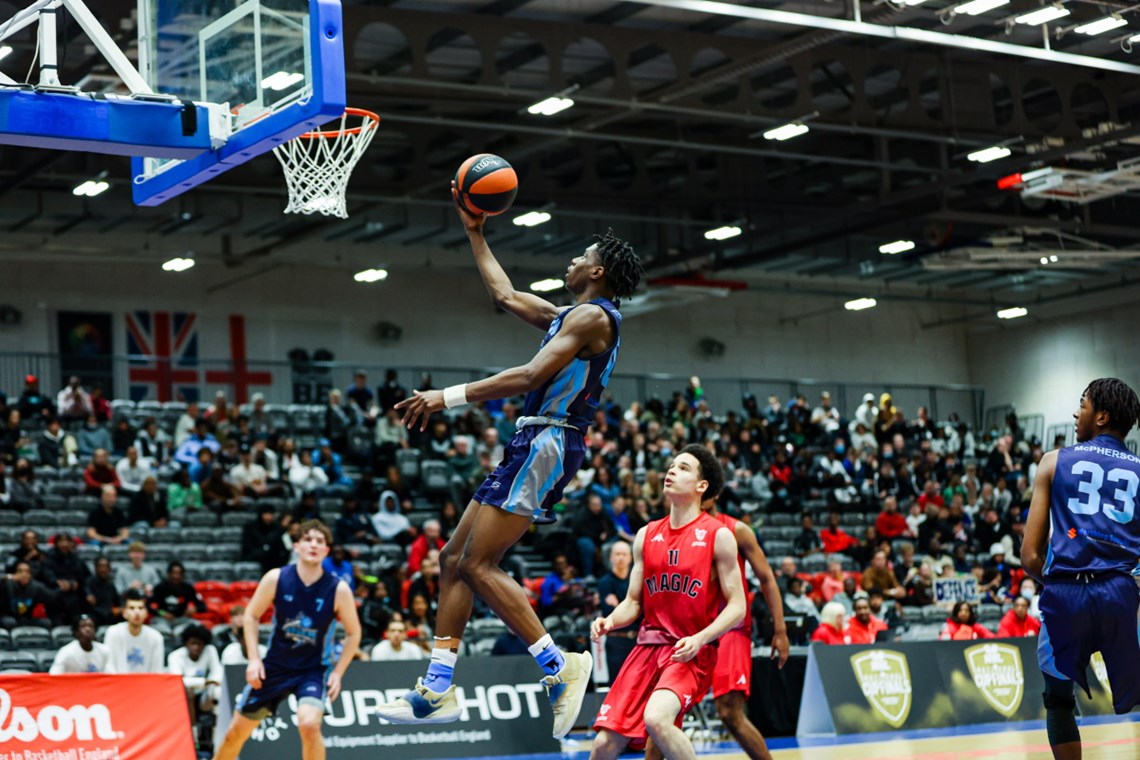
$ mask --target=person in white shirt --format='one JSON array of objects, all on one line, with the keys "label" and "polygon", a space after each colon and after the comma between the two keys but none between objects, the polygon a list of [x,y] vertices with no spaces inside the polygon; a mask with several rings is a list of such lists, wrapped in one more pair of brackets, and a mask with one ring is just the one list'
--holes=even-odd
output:
[{"label": "person in white shirt", "polygon": [[271,489],[267,484],[268,475],[266,469],[253,461],[253,452],[249,444],[243,443],[240,448],[240,461],[228,472],[228,478],[243,496],[258,497],[269,494]]},{"label": "person in white shirt", "polygon": [[394,541],[398,536],[405,535],[410,539],[411,524],[409,518],[401,512],[399,499],[395,491],[384,491],[379,498],[379,509],[371,518],[374,528],[382,540],[386,542]]},{"label": "person in white shirt", "polygon": [[[237,664],[248,664],[248,659],[245,653],[245,646],[244,639],[239,639],[226,646],[221,655],[221,663],[223,666]],[[268,648],[263,644],[258,644],[259,658],[264,659]]]},{"label": "person in white shirt", "polygon": [[328,477],[323,469],[312,464],[311,451],[304,449],[299,452],[299,463],[289,470],[289,480],[296,492],[298,498],[306,494],[315,492],[317,489],[326,487],[329,482]]},{"label": "person in white shirt", "polygon": [[877,416],[878,409],[875,404],[875,395],[869,392],[864,394],[862,403],[856,409],[848,426],[850,432],[854,432],[857,424],[862,423],[867,431],[874,431],[874,422]]},{"label": "person in white shirt", "polygon": [[140,590],[131,588],[125,593],[123,615],[126,621],[112,626],[106,632],[104,642],[108,650],[109,660],[106,672],[125,674],[164,673],[164,642],[162,634],[143,623],[147,617],[146,599]]},{"label": "person in white shirt", "polygon": [[127,449],[125,457],[117,462],[115,469],[121,483],[120,490],[130,493],[138,493],[141,489],[144,481],[153,474],[153,469],[149,460],[139,456],[138,450],[134,445]]},{"label": "person in white shirt", "polygon": [[182,631],[181,638],[183,646],[171,653],[167,661],[168,672],[182,677],[191,713],[191,724],[196,726],[199,712],[213,713],[219,698],[223,674],[222,665],[215,647],[211,645],[212,635],[207,628],[199,624],[191,624]]},{"label": "person in white shirt", "polygon": [[374,646],[370,654],[372,661],[420,660],[425,657],[423,650],[418,646],[407,644],[407,626],[402,620],[391,620],[388,625],[386,632],[386,638]]},{"label": "person in white shirt", "polygon": [[96,627],[94,619],[90,615],[82,614],[77,618],[73,628],[75,639],[63,647],[57,652],[49,671],[52,676],[69,673],[96,673],[105,671],[109,657],[108,648],[102,643],[95,641]]},{"label": "person in white shirt", "polygon": [[820,397],[820,405],[814,409],[811,420],[812,424],[818,426],[829,435],[832,435],[838,431],[840,427],[840,416],[838,410],[831,405],[831,395],[829,391],[822,391]]},{"label": "person in white shirt", "polygon": [[198,402],[190,402],[187,406],[185,413],[177,421],[174,433],[174,448],[176,449],[194,433],[196,424],[200,413]]}]

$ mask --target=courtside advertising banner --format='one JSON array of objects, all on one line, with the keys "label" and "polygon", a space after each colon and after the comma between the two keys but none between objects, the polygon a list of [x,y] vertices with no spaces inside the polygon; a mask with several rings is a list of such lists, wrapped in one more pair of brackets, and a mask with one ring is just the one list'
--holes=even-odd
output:
[{"label": "courtside advertising banner", "polygon": [[[460,658],[454,679],[463,713],[457,722],[437,725],[395,725],[384,722],[374,713],[376,705],[404,694],[424,673],[426,661],[358,662],[351,665],[344,676],[342,692],[325,717],[322,734],[329,756],[341,760],[376,760],[379,756],[412,760],[416,758],[499,757],[512,755],[559,752],[561,747],[551,736],[553,717],[544,688],[538,683],[542,673],[529,656]],[[278,707],[277,714],[262,721],[241,752],[241,760],[277,760],[300,757],[301,747],[295,719],[296,701],[292,696]],[[246,686],[244,665],[226,667],[226,693],[219,707],[219,730],[224,732],[237,698]]]},{"label": "courtside advertising banner", "polygon": [[32,674],[0,676],[0,760],[196,760],[182,678],[175,675],[129,675],[79,674],[63,675]]}]

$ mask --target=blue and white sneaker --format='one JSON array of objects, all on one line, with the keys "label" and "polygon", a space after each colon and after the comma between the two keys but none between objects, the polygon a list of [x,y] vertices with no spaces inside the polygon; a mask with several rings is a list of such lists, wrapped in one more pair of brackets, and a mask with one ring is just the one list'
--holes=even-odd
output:
[{"label": "blue and white sneaker", "polygon": [[581,710],[593,666],[592,658],[589,653],[564,653],[565,665],[557,675],[543,677],[540,681],[546,690],[554,715],[553,738],[559,740],[565,737],[573,728]]},{"label": "blue and white sneaker", "polygon": [[378,705],[375,709],[375,713],[385,720],[395,724],[437,724],[455,722],[460,718],[462,712],[457,700],[455,686],[451,685],[444,693],[437,693],[424,686],[422,678],[417,680],[416,687],[394,701]]}]

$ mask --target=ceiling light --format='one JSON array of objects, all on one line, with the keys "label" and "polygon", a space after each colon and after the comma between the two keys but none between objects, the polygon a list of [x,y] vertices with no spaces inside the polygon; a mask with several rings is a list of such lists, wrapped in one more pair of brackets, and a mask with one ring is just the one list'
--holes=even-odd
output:
[{"label": "ceiling light", "polygon": [[1097,35],[1110,30],[1118,28],[1127,24],[1126,20],[1119,16],[1111,15],[1092,22],[1078,26],[1073,31],[1090,36]]},{"label": "ceiling light", "polygon": [[549,292],[561,288],[564,284],[563,280],[555,278],[551,278],[534,282],[530,284],[530,290],[537,292]]},{"label": "ceiling light", "polygon": [[924,3],[927,0],[903,0],[903,5],[913,7]]},{"label": "ceiling light", "polygon": [[908,240],[899,240],[879,246],[880,253],[885,254],[899,254],[915,249],[915,242]]},{"label": "ceiling light", "polygon": [[784,141],[801,135],[806,133],[810,130],[807,125],[800,123],[790,123],[771,130],[765,131],[762,136],[767,140]]},{"label": "ceiling light", "polygon": [[301,82],[304,78],[304,74],[293,72],[279,71],[262,80],[261,84],[262,88],[275,91],[280,91],[285,90]]},{"label": "ceiling light", "polygon": [[1040,25],[1070,15],[1070,10],[1060,5],[1049,5],[1023,15],[1015,17],[1015,22],[1020,24],[1031,25]]},{"label": "ceiling light", "polygon": [[193,258],[176,257],[163,263],[162,270],[170,272],[183,272],[195,266],[195,262]]},{"label": "ceiling light", "polygon": [[1049,259],[1050,263],[1055,263],[1059,261],[1059,257],[1054,254],[1049,256]]},{"label": "ceiling light", "polygon": [[552,217],[550,213],[543,211],[531,211],[514,218],[512,221],[516,226],[533,227],[549,221]]},{"label": "ceiling light", "polygon": [[[1128,38],[1128,43],[1135,44],[1140,42],[1140,34],[1136,34]],[[2,55],[0,55],[0,58],[2,58]]]},{"label": "ceiling light", "polygon": [[876,299],[867,297],[847,301],[844,305],[846,310],[855,311],[863,310],[875,307],[877,303]]},{"label": "ceiling light", "polygon": [[742,229],[737,226],[724,226],[709,230],[704,233],[705,240],[714,240],[718,241],[732,238],[742,234]]},{"label": "ceiling light", "polygon": [[106,191],[110,186],[108,182],[101,180],[88,180],[75,187],[72,191],[74,195],[78,196],[95,197]]},{"label": "ceiling light", "polygon": [[954,8],[953,12],[958,15],[966,15],[975,16],[1005,5],[1009,4],[1010,0],[971,0]]},{"label": "ceiling light", "polygon": [[1005,158],[1011,155],[1011,150],[1003,146],[994,146],[973,152],[967,155],[968,160],[981,163],[985,163],[1000,159]]},{"label": "ceiling light", "polygon": [[6,45],[2,45],[0,48],[0,60],[6,57],[13,52],[13,47]]},{"label": "ceiling light", "polygon": [[1023,307],[1011,307],[996,311],[996,316],[1001,319],[1014,319],[1026,316],[1028,314],[1028,310]]},{"label": "ceiling light", "polygon": [[355,274],[353,279],[357,282],[366,283],[372,283],[384,280],[388,277],[388,270],[380,268],[373,268],[364,270]]},{"label": "ceiling light", "polygon": [[529,106],[527,110],[529,114],[548,116],[554,115],[573,106],[576,102],[571,99],[557,96],[552,96]]}]

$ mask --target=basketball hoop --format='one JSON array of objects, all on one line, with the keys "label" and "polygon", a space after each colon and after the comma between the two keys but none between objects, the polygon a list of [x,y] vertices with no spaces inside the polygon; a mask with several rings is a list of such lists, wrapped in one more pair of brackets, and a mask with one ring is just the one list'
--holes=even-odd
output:
[{"label": "basketball hoop", "polygon": [[317,130],[305,133],[273,149],[284,171],[290,199],[284,213],[308,214],[318,213],[347,219],[346,200],[347,185],[353,169],[374,137],[380,122],[379,116],[367,110],[348,108],[341,117],[339,129]]}]

